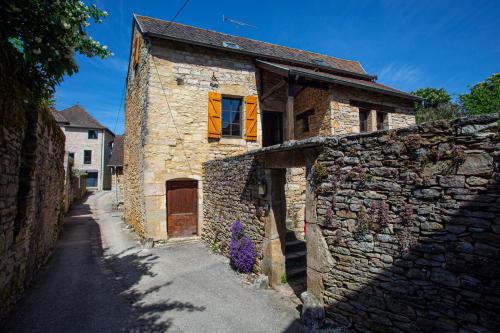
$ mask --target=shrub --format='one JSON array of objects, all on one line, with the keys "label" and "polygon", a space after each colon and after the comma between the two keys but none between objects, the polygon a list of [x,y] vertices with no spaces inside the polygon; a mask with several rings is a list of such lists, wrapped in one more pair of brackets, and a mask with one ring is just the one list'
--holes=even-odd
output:
[{"label": "shrub", "polygon": [[243,226],[240,221],[235,221],[232,226],[232,234],[230,248],[230,262],[232,267],[239,272],[248,273],[252,270],[256,257],[254,246],[250,239],[244,235]]}]

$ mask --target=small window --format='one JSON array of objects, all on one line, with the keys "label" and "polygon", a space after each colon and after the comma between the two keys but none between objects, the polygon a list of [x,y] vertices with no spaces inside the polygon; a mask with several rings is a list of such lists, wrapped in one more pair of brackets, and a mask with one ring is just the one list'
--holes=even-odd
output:
[{"label": "small window", "polygon": [[323,66],[328,66],[328,64],[322,59],[318,59],[318,58],[316,59],[312,59],[312,61],[316,64]]},{"label": "small window", "polygon": [[309,110],[302,112],[298,115],[296,117],[296,121],[301,125],[299,129],[300,129],[301,133],[305,133],[310,131],[310,119],[309,119],[314,113],[314,109],[309,109]]},{"label": "small window", "polygon": [[376,111],[377,117],[377,130],[382,130],[387,129],[387,114],[388,113]]},{"label": "small window", "polygon": [[224,47],[228,48],[237,49],[241,49],[241,48],[238,44],[231,42],[224,41],[223,44]]},{"label": "small window", "polygon": [[237,137],[241,137],[241,119],[242,99],[238,98],[230,98],[222,97],[222,135],[225,136]]},{"label": "small window", "polygon": [[69,152],[68,155],[70,160],[73,161],[74,161],[75,155],[75,153],[73,152]]},{"label": "small window", "polygon": [[359,111],[359,128],[361,133],[369,131],[368,130],[368,118],[369,110],[360,108]]},{"label": "small window", "polygon": [[98,134],[96,130],[89,130],[88,133],[88,139],[98,139]]},{"label": "small window", "polygon": [[90,150],[84,150],[84,164],[91,164],[92,162],[92,151]]}]

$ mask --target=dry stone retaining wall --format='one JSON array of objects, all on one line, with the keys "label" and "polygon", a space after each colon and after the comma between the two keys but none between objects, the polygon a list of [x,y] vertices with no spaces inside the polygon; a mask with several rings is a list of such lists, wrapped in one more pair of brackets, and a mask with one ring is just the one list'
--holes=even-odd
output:
[{"label": "dry stone retaining wall", "polygon": [[257,193],[258,180],[263,175],[258,169],[253,155],[242,155],[242,156],[206,162],[204,166],[204,181],[206,185],[204,189],[204,202],[203,209],[204,221],[202,233],[202,238],[216,250],[220,251],[224,256],[229,256],[229,247],[231,239],[231,228],[234,221],[238,220],[243,223],[245,233],[253,242],[257,255],[257,260],[254,268],[254,272],[259,272],[262,258],[262,245],[265,233],[260,204]]},{"label": "dry stone retaining wall", "polygon": [[316,167],[327,171],[327,175],[317,181],[317,220],[333,260],[331,268],[323,273],[324,288],[323,299],[329,316],[337,325],[350,326],[355,331],[388,332],[392,331],[493,332],[499,328],[500,294],[499,284],[500,278],[500,173],[499,134],[498,117],[431,123],[401,130],[343,137],[327,141],[323,152],[318,158]]},{"label": "dry stone retaining wall", "polygon": [[[500,153],[498,115],[432,123],[394,130],[319,139],[316,144],[321,151],[312,170],[310,181],[314,190],[315,217],[307,220],[316,224],[308,226],[308,252],[312,247],[321,248],[322,258],[308,257],[308,275],[321,277],[308,281],[308,290],[321,297],[330,324],[362,332],[405,332],[428,331],[451,332],[493,332],[498,330],[500,307],[500,172]],[[276,153],[287,156],[282,150],[301,149],[301,141],[258,151],[241,156],[204,163],[205,200],[204,207],[205,228],[204,239],[213,244],[228,244],[231,221],[241,219],[258,249],[262,248],[265,227],[259,217],[259,198],[256,192],[258,180],[264,172],[259,156]]]}]

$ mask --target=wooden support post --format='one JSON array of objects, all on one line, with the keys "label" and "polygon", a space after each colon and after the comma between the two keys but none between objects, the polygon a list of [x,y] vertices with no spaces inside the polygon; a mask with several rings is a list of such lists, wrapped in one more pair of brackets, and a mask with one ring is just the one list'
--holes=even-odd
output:
[{"label": "wooden support post", "polygon": [[289,76],[288,83],[288,89],[286,106],[284,131],[285,135],[285,141],[294,140],[294,87],[295,81],[294,83],[295,78]]}]

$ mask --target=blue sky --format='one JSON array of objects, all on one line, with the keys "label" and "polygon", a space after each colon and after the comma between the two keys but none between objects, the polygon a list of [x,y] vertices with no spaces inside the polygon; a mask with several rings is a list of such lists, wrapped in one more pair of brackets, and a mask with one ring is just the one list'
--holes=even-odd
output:
[{"label": "blue sky", "polygon": [[[358,60],[368,73],[378,75],[378,82],[407,91],[429,86],[443,88],[454,94],[467,92],[468,87],[500,71],[500,0],[417,0],[382,0],[302,1],[286,0],[270,1],[191,0],[178,18],[177,22],[283,45],[322,53],[341,58]],[[60,110],[78,102],[102,123],[118,134],[123,133],[124,123],[124,91],[131,35],[132,12],[144,15],[170,20],[185,0],[149,1],[112,0],[91,2],[110,13],[103,24],[91,25],[89,32],[95,39],[108,46],[115,55],[107,60],[93,59],[77,56],[80,72],[66,79],[56,90],[56,108]],[[257,28],[241,27],[222,22],[222,14],[258,27]]]}]

